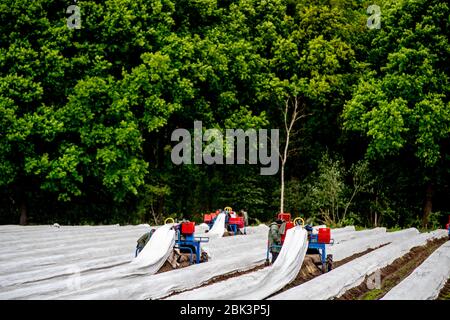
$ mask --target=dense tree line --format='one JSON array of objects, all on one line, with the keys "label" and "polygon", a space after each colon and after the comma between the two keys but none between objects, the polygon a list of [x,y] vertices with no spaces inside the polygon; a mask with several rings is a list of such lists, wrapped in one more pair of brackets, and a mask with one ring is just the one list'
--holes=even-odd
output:
[{"label": "dense tree line", "polygon": [[315,223],[400,227],[421,226],[435,227],[443,223],[450,212],[450,164],[449,5],[444,0],[377,0],[381,10],[380,29],[367,27],[369,0],[131,0],[79,1],[81,29],[67,28],[67,0],[0,0],[0,177],[0,223],[161,223],[163,217],[173,216],[199,220],[202,213],[228,206],[247,209],[252,218],[264,221],[271,219],[280,207],[280,175],[262,176],[255,165],[174,165],[171,160],[171,133],[178,128],[193,129],[194,120],[201,120],[205,128],[280,129],[281,146],[285,144],[283,111],[287,101],[299,101],[304,116],[297,121],[290,136],[285,172],[284,211],[303,216]]}]

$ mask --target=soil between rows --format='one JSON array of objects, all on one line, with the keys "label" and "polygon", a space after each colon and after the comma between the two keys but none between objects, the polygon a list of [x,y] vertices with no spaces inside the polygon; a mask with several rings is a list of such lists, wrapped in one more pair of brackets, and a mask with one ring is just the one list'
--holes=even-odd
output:
[{"label": "soil between rows", "polygon": [[426,245],[415,247],[411,249],[408,253],[397,259],[391,264],[380,270],[380,288],[373,289],[368,287],[373,285],[373,281],[370,281],[372,275],[367,276],[363,282],[358,286],[349,290],[340,297],[334,300],[377,300],[381,298],[389,291],[414,271],[421,264],[439,247],[448,239],[442,237],[441,239],[429,240]]},{"label": "soil between rows", "polygon": [[253,272],[257,271],[266,267],[267,267],[264,263],[263,264],[257,265],[257,266],[247,270],[241,271],[234,271],[229,273],[216,276],[201,285],[198,286],[190,289],[180,291],[176,291],[165,297],[164,298],[179,294],[186,291],[190,291],[216,283],[227,280],[228,279],[236,277]]},{"label": "soil between rows", "polygon": [[448,280],[441,291],[440,292],[439,296],[438,296],[437,300],[450,300],[450,279],[448,279]]}]

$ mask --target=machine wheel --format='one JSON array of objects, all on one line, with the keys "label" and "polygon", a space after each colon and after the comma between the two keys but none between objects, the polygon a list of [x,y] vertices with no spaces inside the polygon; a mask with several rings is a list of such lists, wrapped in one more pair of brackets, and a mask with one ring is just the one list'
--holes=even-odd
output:
[{"label": "machine wheel", "polygon": [[207,262],[209,257],[208,258],[208,254],[204,251],[202,251],[201,256],[200,262],[202,263],[203,262]]},{"label": "machine wheel", "polygon": [[330,254],[328,255],[327,256],[326,262],[327,266],[327,272],[331,271],[333,268],[333,256]]}]

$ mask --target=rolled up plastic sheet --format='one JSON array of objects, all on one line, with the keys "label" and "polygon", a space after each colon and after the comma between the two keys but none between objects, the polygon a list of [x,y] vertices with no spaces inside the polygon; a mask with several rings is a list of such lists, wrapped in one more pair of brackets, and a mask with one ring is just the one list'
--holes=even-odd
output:
[{"label": "rolled up plastic sheet", "polygon": [[153,274],[157,272],[165,262],[171,253],[175,244],[175,232],[172,228],[174,224],[166,224],[157,229],[152,236],[147,244],[137,257],[133,260],[132,260],[130,264],[135,267],[141,268],[145,268],[148,274]]},{"label": "rolled up plastic sheet", "polygon": [[224,213],[222,213],[217,216],[213,226],[209,232],[208,233],[209,237],[223,237],[223,235],[225,231],[225,218],[226,218]]},{"label": "rolled up plastic sheet", "polygon": [[275,263],[269,267],[247,274],[184,293],[170,297],[169,299],[185,299],[189,300],[206,299],[222,299],[247,300],[262,299],[276,292],[295,279],[303,262],[307,249],[307,233],[305,229],[298,226],[287,231],[286,238],[283,246]]}]

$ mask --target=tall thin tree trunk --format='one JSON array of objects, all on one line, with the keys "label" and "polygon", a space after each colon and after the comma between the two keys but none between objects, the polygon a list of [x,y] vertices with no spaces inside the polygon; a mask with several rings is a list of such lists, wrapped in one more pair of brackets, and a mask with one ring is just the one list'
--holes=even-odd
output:
[{"label": "tall thin tree trunk", "polygon": [[27,208],[26,204],[25,199],[21,199],[19,207],[20,213],[20,225],[26,225],[27,223]]},{"label": "tall thin tree trunk", "polygon": [[432,211],[432,206],[433,190],[433,186],[431,182],[430,181],[427,185],[427,187],[425,197],[425,202],[423,212],[422,226],[425,228],[427,228],[428,222],[429,217]]},{"label": "tall thin tree trunk", "polygon": [[283,161],[281,168],[281,188],[280,205],[280,213],[284,213],[284,191],[285,187],[284,176],[284,163]]}]

